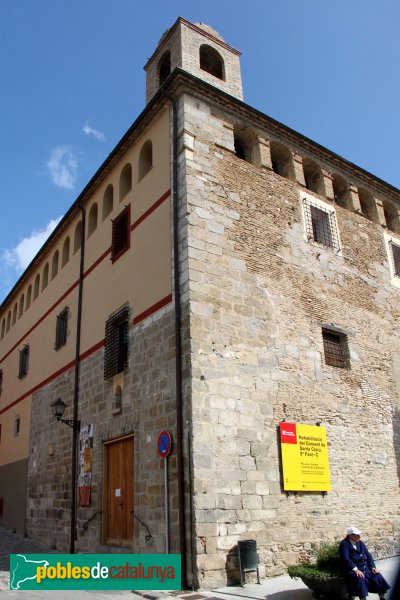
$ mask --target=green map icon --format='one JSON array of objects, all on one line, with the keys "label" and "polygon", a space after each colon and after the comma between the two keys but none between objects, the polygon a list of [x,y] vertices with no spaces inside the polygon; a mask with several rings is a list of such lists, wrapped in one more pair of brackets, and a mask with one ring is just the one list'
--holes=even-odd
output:
[{"label": "green map icon", "polygon": [[27,559],[23,554],[18,554],[13,557],[14,559],[11,564],[10,583],[10,589],[15,590],[24,589],[24,583],[31,580],[36,580],[37,574],[37,567],[40,566],[45,567],[49,566],[49,562],[46,560],[37,560]]}]

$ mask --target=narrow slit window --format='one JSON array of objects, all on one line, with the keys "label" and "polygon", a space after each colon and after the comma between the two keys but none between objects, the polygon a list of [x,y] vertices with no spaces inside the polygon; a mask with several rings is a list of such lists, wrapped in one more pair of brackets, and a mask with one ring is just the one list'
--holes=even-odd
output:
[{"label": "narrow slit window", "polygon": [[14,435],[15,437],[19,436],[20,432],[21,422],[20,415],[18,415],[15,417],[14,424]]}]

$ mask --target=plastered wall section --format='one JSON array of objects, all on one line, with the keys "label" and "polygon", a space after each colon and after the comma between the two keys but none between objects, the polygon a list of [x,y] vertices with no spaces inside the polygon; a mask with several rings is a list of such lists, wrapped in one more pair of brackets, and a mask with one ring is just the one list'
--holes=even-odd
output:
[{"label": "plastered wall section", "polygon": [[[160,302],[164,305],[171,294],[171,258],[169,148],[169,115],[167,110],[136,140],[86,202],[85,252],[81,339],[80,350],[81,356],[87,357],[104,346],[105,324],[110,315],[126,304],[130,307],[130,322],[145,314]],[[0,342],[0,367],[3,371],[3,388],[0,398],[0,422],[2,429],[0,468],[28,458],[29,451],[30,417],[32,411],[40,424],[52,419],[51,404],[60,396],[67,405],[65,417],[72,418],[73,391],[70,384],[73,377],[76,343],[80,249],[74,247],[81,214],[78,210],[27,274],[25,282],[12,299],[3,305],[1,319],[16,302],[19,307],[21,296],[26,296],[29,286],[33,287],[38,274],[42,283],[45,264],[52,265],[54,256],[58,252],[60,260],[57,274],[52,279],[50,270],[48,285],[42,289],[41,282],[38,295],[23,312]],[[115,263],[111,261],[112,222],[126,206],[130,206],[131,216],[130,248]],[[54,347],[57,316],[66,306],[69,314],[66,344],[56,351]],[[142,146],[148,139],[153,142],[152,166],[143,177],[139,178],[139,157]],[[35,404],[36,395],[60,378],[69,382],[65,389],[57,385],[53,394],[46,395],[46,403],[39,408]],[[28,373],[22,379],[18,379],[19,351],[26,343],[30,347]],[[132,167],[132,186],[128,193],[121,195],[121,172],[129,162]],[[98,207],[97,227],[89,234],[89,216],[94,206]],[[111,211],[104,216],[105,197],[111,185],[113,202]],[[60,261],[67,238],[70,244],[69,259],[63,267]],[[18,436],[14,436],[14,424],[17,414],[20,418],[20,431]],[[103,372],[99,372],[95,378],[103,382]],[[51,484],[58,494],[57,479]],[[0,488],[0,496],[5,497],[7,491]],[[66,437],[65,453],[69,444]],[[26,478],[21,484],[26,487]],[[68,494],[64,489],[65,501]]]},{"label": "plastered wall section", "polygon": [[[267,169],[259,169],[233,155],[232,118],[188,94],[182,99],[181,114],[180,168],[186,170],[187,233],[188,299],[190,309],[192,434],[193,438],[194,506],[197,576],[201,586],[225,582],[235,565],[235,547],[239,539],[257,539],[262,575],[276,575],[285,572],[286,566],[306,558],[317,543],[341,538],[349,524],[357,524],[378,556],[390,556],[399,552],[399,464],[398,437],[399,375],[398,371],[399,317],[399,290],[391,285],[382,229],[360,215],[335,206],[341,242],[340,254],[306,241],[301,206],[303,188]],[[292,423],[321,424],[327,429],[332,488],[329,493],[283,493],[278,438],[278,423],[284,419]],[[324,323],[347,330],[352,369],[348,370],[325,365],[321,328]]]},{"label": "plastered wall section", "polygon": [[[169,228],[162,225],[170,220],[169,135],[169,116],[166,110],[133,145],[116,165],[85,206],[86,214],[84,276],[81,353],[85,354],[103,340],[105,323],[109,316],[126,302],[131,308],[132,320],[171,293],[170,255],[171,235]],[[82,215],[79,210],[72,221],[65,224],[63,230],[28,273],[24,284],[13,299],[3,305],[0,321],[16,303],[19,307],[21,296],[26,298],[29,285],[33,289],[37,274],[40,278],[39,295],[31,304],[0,341],[0,367],[3,371],[3,384],[0,399],[0,422],[3,426],[0,459],[0,465],[27,457],[30,405],[32,392],[73,363],[75,358],[80,250],[74,248],[75,234]],[[113,264],[111,260],[112,222],[128,204],[131,210],[130,249]],[[66,306],[69,310],[67,343],[58,350],[54,350],[57,316]],[[153,164],[148,173],[140,180],[138,167],[140,150],[147,140],[153,141]],[[120,198],[120,173],[127,163],[132,164],[132,189]],[[20,351],[26,343],[30,347],[28,373],[22,379],[18,379]],[[50,269],[48,285],[42,290],[43,274],[46,264],[51,267],[55,253],[59,253],[59,266],[57,274],[52,278]],[[22,413],[20,441],[14,440],[11,425],[17,412]],[[103,219],[104,196],[110,185],[113,191],[113,208]],[[88,233],[89,214],[95,204],[98,212],[97,225],[92,234]],[[67,237],[70,242],[69,260],[63,267],[60,262]],[[152,208],[162,196],[166,199],[151,213]]]},{"label": "plastered wall section", "polygon": [[[106,545],[107,507],[105,503],[105,442],[132,435],[134,439],[134,455],[133,460],[134,512],[149,528],[151,539],[146,541],[147,529],[132,517],[134,535],[127,543],[136,552],[164,552],[166,548],[164,506],[164,464],[155,451],[159,430],[168,429],[175,439],[176,416],[175,399],[175,332],[171,272],[171,207],[169,189],[170,150],[169,141],[169,116],[166,112],[142,140],[153,139],[153,167],[145,177],[147,187],[139,190],[141,183],[133,179],[133,193],[121,199],[117,206],[120,211],[130,200],[132,228],[130,249],[112,265],[109,256],[93,269],[84,284],[82,322],[82,354],[94,347],[93,351],[81,361],[79,376],[79,404],[78,415],[82,425],[93,424],[93,469],[90,507],[78,507],[76,550],[84,552],[111,552],[124,549]],[[34,411],[31,422],[28,480],[27,528],[29,535],[63,551],[68,550],[70,537],[72,434],[71,429],[55,421],[48,408],[53,398],[71,399],[65,417],[72,418],[72,400],[74,392],[74,370],[70,368],[33,394]],[[130,306],[129,355],[128,368],[113,378],[104,381],[104,348],[95,345],[104,338],[104,327],[108,315],[126,304]],[[170,550],[178,552],[176,453],[174,448],[169,459]],[[95,264],[100,249],[88,246],[87,254],[89,264]],[[121,410],[115,410],[115,392],[118,385],[121,389]],[[117,188],[119,174],[126,160],[117,167],[113,183]],[[102,240],[109,242],[110,228]],[[153,211],[154,203],[165,196]],[[103,192],[109,184],[107,180],[102,187]]]}]

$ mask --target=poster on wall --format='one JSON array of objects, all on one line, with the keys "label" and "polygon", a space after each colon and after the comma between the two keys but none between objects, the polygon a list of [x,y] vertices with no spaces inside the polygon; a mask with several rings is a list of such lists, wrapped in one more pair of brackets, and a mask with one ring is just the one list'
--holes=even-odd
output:
[{"label": "poster on wall", "polygon": [[89,506],[91,497],[92,473],[93,447],[93,425],[86,425],[80,429],[80,442],[79,463],[80,467],[79,474],[79,506]]},{"label": "poster on wall", "polygon": [[281,422],[279,425],[280,429],[280,437],[283,472],[284,491],[329,491],[331,488],[329,463],[326,433],[326,427]]}]

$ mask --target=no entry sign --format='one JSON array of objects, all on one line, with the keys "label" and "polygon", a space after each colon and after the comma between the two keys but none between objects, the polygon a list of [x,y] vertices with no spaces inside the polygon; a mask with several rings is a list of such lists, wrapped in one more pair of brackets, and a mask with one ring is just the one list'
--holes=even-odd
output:
[{"label": "no entry sign", "polygon": [[172,439],[170,433],[167,431],[162,431],[158,434],[157,443],[157,452],[160,457],[165,458],[169,455],[172,445]]}]

